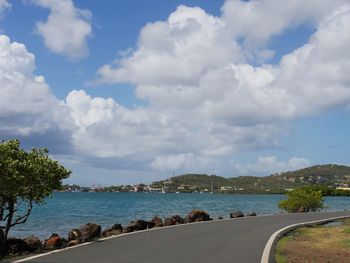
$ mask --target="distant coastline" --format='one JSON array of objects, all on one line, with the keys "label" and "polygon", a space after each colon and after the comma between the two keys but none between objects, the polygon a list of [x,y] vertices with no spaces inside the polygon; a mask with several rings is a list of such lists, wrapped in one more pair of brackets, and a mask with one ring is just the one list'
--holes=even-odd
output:
[{"label": "distant coastline", "polygon": [[64,186],[62,191],[69,192],[146,192],[169,193],[210,193],[233,194],[283,194],[295,188],[302,187],[315,187],[322,191],[323,195],[328,196],[350,196],[350,167],[340,165],[330,164],[328,165],[318,165],[290,172],[272,174],[272,175],[260,177],[254,176],[242,176],[227,178],[221,176],[204,174],[188,174],[171,177],[165,180],[153,182],[149,184],[140,183],[135,185],[126,185],[108,186],[94,185],[90,187],[83,187],[73,184]]}]

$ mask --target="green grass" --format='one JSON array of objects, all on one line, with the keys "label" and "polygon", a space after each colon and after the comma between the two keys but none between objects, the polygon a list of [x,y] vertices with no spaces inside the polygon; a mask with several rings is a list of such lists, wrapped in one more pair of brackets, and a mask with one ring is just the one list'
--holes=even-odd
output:
[{"label": "green grass", "polygon": [[276,263],[287,263],[287,259],[283,253],[282,254],[282,250],[290,238],[291,237],[286,236],[279,240],[276,247],[275,259]]},{"label": "green grass", "polygon": [[350,227],[348,227],[344,229],[344,232],[348,234],[350,234]]},{"label": "green grass", "polygon": [[341,243],[342,245],[346,247],[350,247],[350,239],[346,240],[342,240]]}]

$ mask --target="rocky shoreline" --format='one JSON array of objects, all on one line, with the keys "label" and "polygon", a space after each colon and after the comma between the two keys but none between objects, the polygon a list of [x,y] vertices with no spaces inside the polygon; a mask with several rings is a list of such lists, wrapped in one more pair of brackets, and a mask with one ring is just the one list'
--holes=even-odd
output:
[{"label": "rocky shoreline", "polygon": [[[79,244],[96,240],[102,238],[143,230],[168,226],[213,220],[208,213],[203,210],[196,209],[191,211],[186,217],[181,217],[180,215],[176,215],[169,217],[163,219],[157,216],[153,217],[150,221],[140,220],[131,221],[128,225],[124,226],[120,224],[115,224],[109,228],[102,231],[101,226],[95,223],[88,223],[78,228],[72,229],[68,234],[67,238],[62,237],[55,233],[52,234],[48,239],[42,240],[34,236],[21,239],[19,238],[8,238],[7,246],[6,250],[9,257],[23,256],[32,253],[38,253],[75,246]],[[241,211],[234,211],[229,214],[229,218],[237,218],[247,216],[256,216],[255,212],[244,215]],[[221,216],[217,219],[223,219]]]}]

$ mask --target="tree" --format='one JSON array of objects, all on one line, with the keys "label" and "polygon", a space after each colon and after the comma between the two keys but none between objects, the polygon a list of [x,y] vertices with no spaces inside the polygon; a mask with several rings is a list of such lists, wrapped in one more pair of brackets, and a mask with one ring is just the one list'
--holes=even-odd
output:
[{"label": "tree", "polygon": [[291,191],[287,193],[288,199],[280,201],[278,205],[280,208],[285,210],[290,213],[301,212],[308,212],[312,211],[314,212],[319,210],[323,208],[323,199],[321,191],[316,191],[311,188],[298,188]]},{"label": "tree", "polygon": [[51,159],[48,155],[48,150],[44,148],[42,149],[33,149],[28,152],[20,148],[20,144],[18,140],[10,140],[0,142],[0,233],[0,258],[3,258],[6,253],[6,245],[8,234],[11,228],[15,226],[26,222],[32,210],[34,204],[43,205],[45,202],[45,198],[49,196],[53,190],[59,190],[62,185],[62,180],[69,177],[71,171],[67,170],[56,161]]}]

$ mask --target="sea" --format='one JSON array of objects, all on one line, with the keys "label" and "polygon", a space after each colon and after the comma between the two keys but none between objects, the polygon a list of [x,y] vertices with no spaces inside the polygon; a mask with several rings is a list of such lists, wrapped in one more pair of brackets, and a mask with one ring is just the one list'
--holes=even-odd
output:
[{"label": "sea", "polygon": [[[240,210],[244,213],[249,213],[254,211],[257,215],[269,215],[283,212],[278,208],[277,203],[281,200],[286,199],[286,195],[268,194],[222,194],[156,193],[115,193],[93,192],[57,192],[47,199],[43,206],[35,205],[30,216],[25,224],[18,225],[11,229],[9,236],[18,237],[27,237],[33,235],[43,239],[48,238],[52,233],[56,233],[63,237],[67,237],[69,231],[86,223],[96,223],[102,226],[103,230],[115,224],[119,224],[126,225],[130,222],[137,219],[149,220],[155,216],[159,216],[163,218],[174,215],[186,216],[193,209],[203,209],[214,219],[220,217],[229,218],[229,213],[233,211]],[[350,210],[350,197],[325,197],[325,211],[337,211]]]}]

